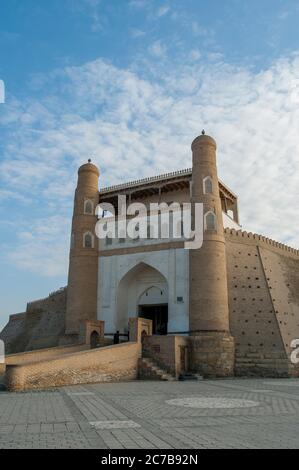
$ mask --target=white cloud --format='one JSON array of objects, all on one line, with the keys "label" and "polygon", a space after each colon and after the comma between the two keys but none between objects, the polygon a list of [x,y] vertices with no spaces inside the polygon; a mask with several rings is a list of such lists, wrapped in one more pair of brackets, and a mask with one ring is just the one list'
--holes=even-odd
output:
[{"label": "white cloud", "polygon": [[47,95],[37,102],[30,100],[5,105],[1,119],[3,128],[7,130],[7,139],[2,141],[4,160],[0,167],[2,197],[11,198],[16,188],[29,202],[39,197],[45,206],[45,216],[42,220],[31,218],[32,229],[20,228],[28,235],[19,238],[19,245],[10,247],[11,261],[19,266],[48,275],[66,272],[69,229],[77,166],[91,156],[101,169],[100,184],[104,186],[187,167],[191,164],[190,142],[204,128],[217,139],[219,176],[240,196],[240,214],[243,227],[299,247],[298,212],[293,204],[297,199],[299,180],[299,137],[298,132],[299,112],[298,105],[292,98],[292,86],[299,73],[299,56],[293,56],[279,60],[267,69],[257,72],[225,63],[223,59],[204,63],[188,59],[183,65],[172,67],[162,62],[149,63],[152,79],[144,79],[146,63],[135,65],[135,72],[118,68],[100,59],[78,67],[70,67],[53,73],[47,80]]},{"label": "white cloud", "polygon": [[33,223],[28,221],[28,226],[24,225],[17,228],[17,234],[19,241],[17,248],[7,251],[7,259],[21,270],[34,272],[46,277],[65,276],[67,275],[68,252],[69,246],[70,220],[58,215],[37,220]]},{"label": "white cloud", "polygon": [[134,38],[138,38],[142,37],[146,35],[145,31],[141,30],[137,28],[131,28],[130,31],[131,36]]},{"label": "white cloud", "polygon": [[131,8],[135,8],[137,10],[144,10],[146,13],[146,19],[148,19],[152,21],[156,21],[163,17],[167,15],[171,10],[170,6],[168,4],[164,4],[160,6],[157,8],[151,0],[132,0],[128,3]]},{"label": "white cloud", "polygon": [[168,5],[164,5],[159,8],[158,9],[156,14],[158,18],[159,18],[165,15],[170,11],[170,7]]},{"label": "white cloud", "polygon": [[191,61],[196,61],[200,59],[201,58],[201,54],[199,50],[197,49],[192,49],[189,54],[189,57]]},{"label": "white cloud", "polygon": [[278,19],[283,20],[287,19],[290,16],[291,12],[287,10],[283,11],[278,14]]},{"label": "white cloud", "polygon": [[91,28],[93,32],[99,32],[103,30],[107,22],[107,18],[103,15],[101,7],[102,7],[102,0],[83,0],[82,6],[80,3],[79,11],[81,9],[85,10],[91,19],[92,20],[92,24]]},{"label": "white cloud", "polygon": [[144,8],[148,6],[148,0],[130,0],[129,5],[131,7],[141,9],[139,8]]},{"label": "white cloud", "polygon": [[158,40],[149,46],[149,50],[150,54],[157,57],[161,57],[165,56],[167,48],[166,47],[160,40]]},{"label": "white cloud", "polygon": [[193,21],[191,24],[192,31],[195,36],[206,36],[209,34],[209,30],[202,26],[196,21]]}]

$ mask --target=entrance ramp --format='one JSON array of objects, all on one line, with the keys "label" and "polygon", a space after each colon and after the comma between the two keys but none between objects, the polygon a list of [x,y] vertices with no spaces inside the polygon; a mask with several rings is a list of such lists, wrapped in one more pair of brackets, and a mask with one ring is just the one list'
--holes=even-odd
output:
[{"label": "entrance ramp", "polygon": [[72,352],[72,353],[43,360],[15,365],[6,365],[5,383],[8,390],[14,391],[50,388],[69,385],[78,384],[124,381],[137,379],[138,373],[138,360],[140,356],[141,348],[140,343],[134,342],[129,342],[95,349]]}]

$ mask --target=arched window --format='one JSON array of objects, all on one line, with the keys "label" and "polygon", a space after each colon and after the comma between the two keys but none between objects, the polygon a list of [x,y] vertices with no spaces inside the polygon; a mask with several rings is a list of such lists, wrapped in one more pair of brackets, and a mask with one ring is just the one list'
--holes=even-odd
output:
[{"label": "arched window", "polygon": [[88,232],[83,235],[83,247],[86,248],[93,248],[94,246],[94,239],[93,235],[89,232]]},{"label": "arched window", "polygon": [[213,192],[213,182],[211,177],[209,176],[208,176],[203,179],[203,190],[204,194],[212,194]]},{"label": "arched window", "polygon": [[84,205],[84,214],[94,215],[93,214],[93,202],[90,200],[85,200]]},{"label": "arched window", "polygon": [[215,213],[211,211],[210,211],[205,214],[205,230],[217,230],[216,217]]}]

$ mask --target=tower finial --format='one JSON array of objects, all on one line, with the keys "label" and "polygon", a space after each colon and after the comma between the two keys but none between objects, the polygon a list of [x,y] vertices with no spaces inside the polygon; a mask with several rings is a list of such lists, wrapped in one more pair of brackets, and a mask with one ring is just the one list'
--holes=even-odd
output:
[{"label": "tower finial", "polygon": [[92,163],[90,162],[92,161],[90,157],[88,160],[88,163]]},{"label": "tower finial", "polygon": [[203,128],[202,133],[202,135],[205,135],[205,130]]}]

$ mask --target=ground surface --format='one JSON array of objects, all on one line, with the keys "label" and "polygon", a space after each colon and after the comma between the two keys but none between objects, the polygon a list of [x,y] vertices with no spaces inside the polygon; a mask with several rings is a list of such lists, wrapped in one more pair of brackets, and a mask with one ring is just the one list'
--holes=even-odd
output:
[{"label": "ground surface", "polygon": [[67,387],[50,391],[19,393],[0,392],[0,448],[157,448],[188,448],[192,449],[213,448],[299,448],[299,379],[233,379],[190,382],[135,382],[115,384],[101,384]]}]

